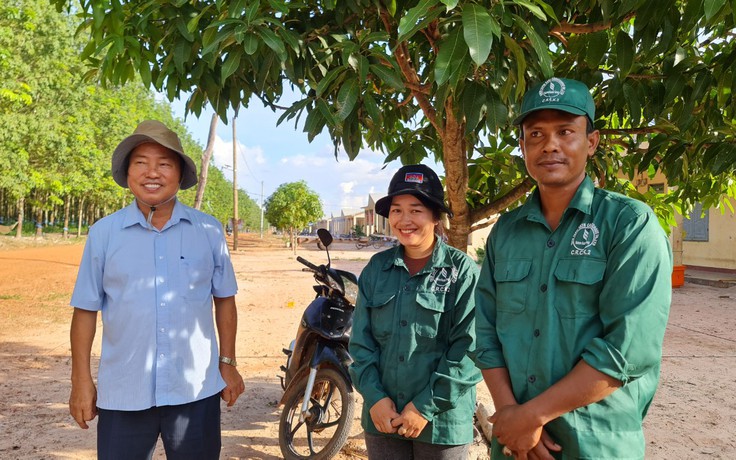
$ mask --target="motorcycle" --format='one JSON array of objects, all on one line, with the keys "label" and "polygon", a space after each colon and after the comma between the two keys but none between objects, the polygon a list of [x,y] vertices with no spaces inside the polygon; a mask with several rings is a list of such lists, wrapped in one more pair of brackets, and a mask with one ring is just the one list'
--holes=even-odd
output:
[{"label": "motorcycle", "polygon": [[328,265],[315,265],[299,256],[296,260],[307,267],[302,270],[312,272],[317,283],[314,287],[317,297],[305,308],[295,338],[284,352],[287,356],[286,365],[280,367],[284,374],[280,379],[284,392],[279,405],[283,405],[279,426],[279,446],[285,459],[309,459],[326,460],[335,456],[343,446],[350,433],[355,406],[352,382],[347,369],[353,359],[347,351],[358,288],[356,275],[345,271],[332,268],[328,247],[334,239],[326,229],[318,229],[318,238],[327,251]]}]

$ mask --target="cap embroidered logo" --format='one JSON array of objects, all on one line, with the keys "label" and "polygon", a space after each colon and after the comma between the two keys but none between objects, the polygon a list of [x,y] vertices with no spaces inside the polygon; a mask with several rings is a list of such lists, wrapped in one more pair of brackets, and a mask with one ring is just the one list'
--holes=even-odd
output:
[{"label": "cap embroidered logo", "polygon": [[558,78],[553,77],[545,82],[539,89],[539,96],[543,98],[543,102],[556,102],[565,94],[566,88],[565,83]]}]

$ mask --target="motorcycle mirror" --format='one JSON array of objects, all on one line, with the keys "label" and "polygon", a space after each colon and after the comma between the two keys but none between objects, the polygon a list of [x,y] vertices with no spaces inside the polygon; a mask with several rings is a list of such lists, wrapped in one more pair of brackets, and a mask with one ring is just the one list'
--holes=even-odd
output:
[{"label": "motorcycle mirror", "polygon": [[333,237],[327,229],[326,229],[321,228],[317,230],[318,237],[322,244],[326,247],[330,245],[333,241]]},{"label": "motorcycle mirror", "polygon": [[331,260],[329,252],[329,246],[333,241],[333,237],[327,229],[321,228],[317,230],[318,237],[320,241],[324,246],[327,253],[328,261],[328,269],[331,264]]}]

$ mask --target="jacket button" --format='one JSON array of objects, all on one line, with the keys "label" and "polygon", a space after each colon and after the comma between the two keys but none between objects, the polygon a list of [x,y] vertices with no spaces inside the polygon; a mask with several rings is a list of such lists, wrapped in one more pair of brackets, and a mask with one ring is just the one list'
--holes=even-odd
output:
[{"label": "jacket button", "polygon": [[533,375],[532,375],[528,377],[528,382],[530,383],[534,383],[536,381],[536,377]]},{"label": "jacket button", "polygon": [[555,241],[553,240],[548,240],[547,243],[547,247],[550,248],[554,247],[555,245]]},{"label": "jacket button", "polygon": [[547,286],[546,284],[542,284],[540,287],[541,292],[546,292],[547,290]]},{"label": "jacket button", "polygon": [[404,362],[405,359],[404,356],[400,356],[399,359],[400,362]]},{"label": "jacket button", "polygon": [[534,337],[539,337],[540,333],[540,330],[539,329],[535,329],[533,333]]},{"label": "jacket button", "polygon": [[401,320],[400,323],[401,326],[403,327],[407,326],[408,322],[405,320]]}]

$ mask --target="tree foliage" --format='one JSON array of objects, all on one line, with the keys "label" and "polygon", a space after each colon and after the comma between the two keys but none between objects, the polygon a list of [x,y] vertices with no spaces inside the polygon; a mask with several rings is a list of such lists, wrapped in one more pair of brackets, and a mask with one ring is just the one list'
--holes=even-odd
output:
[{"label": "tree foliage", "polygon": [[[606,187],[632,193],[632,185],[617,178],[664,171],[672,188],[667,195],[643,194],[669,222],[674,210],[686,210],[699,200],[707,206],[718,205],[724,195],[736,195],[732,176],[736,165],[734,79],[736,4],[733,0],[508,0],[217,0],[83,0],[79,12],[81,29],[89,33],[84,55],[101,81],[116,85],[140,75],[143,82],[173,98],[189,93],[188,108],[197,115],[209,103],[224,120],[228,108],[246,107],[253,95],[276,110],[285,83],[297,89],[303,97],[285,110],[280,121],[302,121],[309,140],[327,129],[337,149],[343,149],[352,160],[365,147],[385,151],[387,161],[399,158],[406,164],[433,156],[444,163],[448,199],[454,214],[449,235],[452,245],[464,248],[468,232],[490,216],[518,203],[533,186],[515,149],[518,142],[511,120],[529,84],[552,76],[578,78],[592,87],[597,108],[596,127],[602,130],[603,141],[588,171]],[[60,9],[70,0],[52,0]]]},{"label": "tree foliage", "polygon": [[[70,218],[69,209],[76,208],[70,219],[92,223],[96,218],[120,208],[131,199],[129,192],[115,184],[110,174],[110,159],[113,150],[119,141],[131,133],[141,120],[152,118],[161,120],[180,134],[186,152],[198,161],[202,149],[187,132],[182,121],[174,118],[169,104],[159,101],[135,79],[126,85],[103,88],[95,83],[81,81],[86,69],[78,56],[84,44],[74,37],[74,23],[67,14],[58,14],[46,0],[6,0],[0,6],[0,123],[3,128],[0,133],[0,216],[13,222],[26,208],[29,212],[25,216],[39,223],[46,223],[52,214],[59,221]],[[224,222],[232,213],[232,184],[226,181],[219,170],[211,174],[205,199],[210,205],[204,209]],[[243,194],[241,201],[241,214],[250,216],[259,214],[258,206]],[[187,189],[179,197],[186,203],[193,202],[194,192]]]},{"label": "tree foliage", "polygon": [[307,227],[309,223],[315,222],[323,216],[322,204],[318,195],[307,186],[305,181],[281,184],[265,201],[265,211],[264,216],[274,226],[289,233],[292,248],[296,249],[295,238],[297,232]]}]

